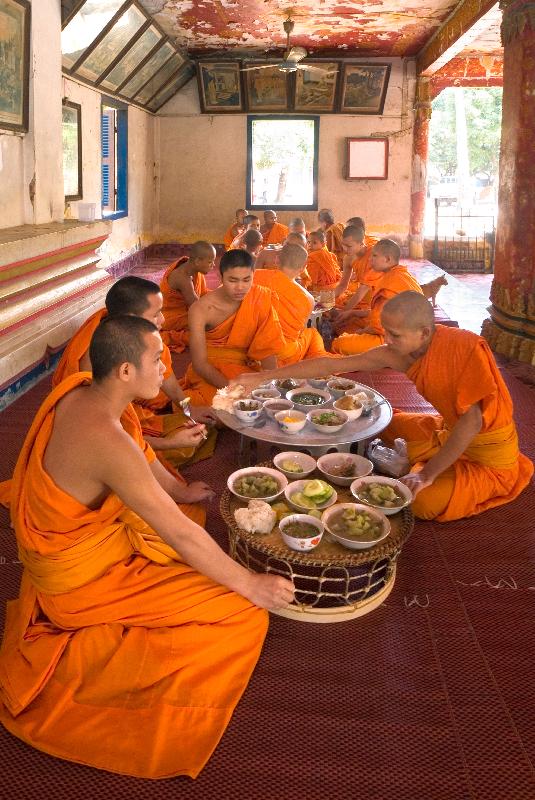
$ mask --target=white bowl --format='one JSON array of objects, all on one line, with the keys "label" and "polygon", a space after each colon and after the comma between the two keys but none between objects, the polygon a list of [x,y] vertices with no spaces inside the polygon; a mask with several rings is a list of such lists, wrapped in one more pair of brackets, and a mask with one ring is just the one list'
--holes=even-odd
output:
[{"label": "white bowl", "polygon": [[308,379],[308,383],[315,388],[325,389],[327,384],[331,380],[336,376],[326,376],[322,378],[312,378]]},{"label": "white bowl", "polygon": [[286,412],[291,410],[293,407],[293,403],[285,398],[280,397],[272,400],[268,400],[264,402],[264,409],[269,417],[274,418],[275,414],[283,410]]},{"label": "white bowl", "polygon": [[[288,434],[294,434],[302,430],[306,423],[306,415],[302,412],[294,409],[287,411],[279,411],[274,414],[274,418],[279,424],[282,430]],[[284,421],[286,417],[291,417],[294,421],[290,422]]]},{"label": "white bowl", "polygon": [[[321,520],[330,536],[345,547],[349,549],[358,550],[367,549],[372,547],[387,537],[390,532],[390,522],[386,519],[385,515],[369,506],[363,504],[349,503],[343,503],[330,508],[322,514]],[[362,511],[381,522],[382,526],[382,530],[381,535],[372,541],[360,540],[353,537],[345,537],[335,532],[331,529],[330,524],[334,516],[341,512],[347,508],[354,508],[355,510]]]},{"label": "white bowl", "polygon": [[364,406],[360,403],[357,408],[350,409],[346,409],[342,407],[339,407],[339,403],[344,400],[344,397],[341,397],[333,402],[333,408],[346,414],[349,421],[353,421],[359,418],[363,412]]},{"label": "white bowl", "polygon": [[271,385],[278,391],[285,396],[287,392],[292,390],[292,389],[282,387],[280,384],[285,381],[292,380],[296,385],[292,388],[298,388],[302,386],[306,385],[307,381],[304,379],[290,379],[286,378],[288,379],[273,380]]},{"label": "white bowl", "polygon": [[[351,484],[350,491],[359,503],[365,504],[368,508],[372,508],[377,510],[388,516],[398,513],[402,509],[411,503],[413,498],[410,490],[400,481],[396,479],[384,476],[373,476],[369,476],[355,479]],[[384,484],[391,486],[404,497],[404,504],[390,508],[370,503],[366,500],[362,499],[358,494],[360,488],[371,483]]]},{"label": "white bowl", "polygon": [[[263,412],[263,405],[262,401],[252,398],[242,398],[242,399],[234,401],[233,405],[234,415],[241,421],[247,424],[253,424],[260,416]],[[255,404],[257,408],[249,410],[241,410],[238,406],[242,403]]]},{"label": "white bowl", "polygon": [[[327,382],[326,386],[328,390],[334,398],[339,398],[343,396],[346,392],[352,390],[357,386],[356,382],[345,378],[335,378]],[[334,388],[337,386],[341,386],[343,388]]]},{"label": "white bowl", "polygon": [[[363,477],[369,475],[373,470],[373,465],[371,461],[359,455],[348,453],[331,453],[320,457],[317,462],[317,467],[324,477],[327,482],[342,486],[349,486],[354,482],[356,477]],[[329,472],[329,468],[349,461],[354,464],[355,470],[355,474],[350,477],[337,476]]]},{"label": "white bowl", "polygon": [[[279,524],[279,530],[284,541],[290,549],[300,551],[309,551],[315,548],[320,542],[323,535],[324,526],[321,520],[307,514],[292,514],[282,519]],[[285,527],[292,522],[299,522],[309,524],[317,529],[317,534],[313,536],[304,538],[291,536],[285,533]]]},{"label": "white bowl", "polygon": [[[284,490],[285,497],[289,505],[297,510],[301,513],[312,510],[310,507],[302,506],[292,500],[291,496],[302,491],[304,487],[310,480],[297,480],[286,486]],[[322,510],[327,508],[336,503],[337,499],[337,493],[334,489],[333,493],[329,499],[323,503],[315,506],[315,509]]]},{"label": "white bowl", "polygon": [[[331,396],[329,392],[324,390],[319,389],[306,385],[297,389],[291,390],[286,394],[287,399],[292,401],[297,409],[307,412],[319,408],[323,405],[331,400]],[[316,404],[306,404],[297,402],[294,397],[304,393],[317,395],[321,398],[321,402]]]},{"label": "white bowl", "polygon": [[[346,413],[340,410],[337,410],[320,408],[320,409],[308,412],[306,416],[309,423],[318,431],[325,435],[333,434],[341,430],[348,421],[348,417]],[[314,417],[322,413],[330,413],[336,413],[336,416],[341,420],[340,424],[332,425],[324,425],[314,421]]]},{"label": "white bowl", "polygon": [[252,397],[259,400],[264,403],[269,400],[277,399],[281,397],[281,393],[276,389],[272,387],[263,387],[255,389],[251,392]]},{"label": "white bowl", "polygon": [[356,384],[354,388],[347,391],[343,394],[351,395],[355,395],[360,393],[364,393],[367,397],[369,402],[375,402],[379,399],[377,394],[373,390],[366,386],[360,384]]},{"label": "white bowl", "polygon": [[[252,499],[258,499],[267,502],[271,502],[281,495],[287,486],[288,482],[285,476],[280,472],[271,468],[257,466],[241,469],[234,472],[228,477],[227,484],[229,491],[240,499],[246,502]],[[233,488],[237,480],[248,475],[268,475],[278,481],[279,489],[275,494],[263,497],[257,497],[253,498],[249,496],[240,494]]]},{"label": "white bowl", "polygon": [[[316,460],[310,455],[296,451],[285,451],[274,456],[273,461],[275,468],[282,472],[290,481],[301,479],[312,473],[316,467]],[[287,461],[291,461],[297,464],[301,467],[301,471],[294,472],[284,469],[282,465]]]}]

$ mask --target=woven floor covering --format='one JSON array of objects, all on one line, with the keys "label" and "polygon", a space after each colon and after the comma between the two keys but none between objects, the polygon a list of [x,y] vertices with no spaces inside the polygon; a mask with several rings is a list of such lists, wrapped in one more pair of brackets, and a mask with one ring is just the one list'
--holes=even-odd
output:
[{"label": "woven floor covering", "polygon": [[[535,800],[534,654],[535,650],[535,492],[532,485],[512,504],[457,523],[439,524],[418,522],[400,557],[395,588],[384,604],[364,618],[338,624],[317,625],[293,622],[273,616],[263,652],[250,684],[214,756],[196,781],[184,778],[153,782],[113,775],[45,756],[0,729],[0,798],[10,800],[326,800]],[[9,477],[32,416],[50,386],[45,379],[0,415],[1,477]],[[221,493],[229,472],[237,467],[237,434],[221,431],[215,457],[186,469],[186,477],[206,479]],[[403,375],[361,374],[359,378],[384,392],[396,407],[408,410],[428,409]],[[1,511],[1,613],[6,599],[17,596],[20,570],[6,511]],[[534,458],[533,389],[506,375],[515,402],[516,418],[524,452]],[[227,533],[217,513],[217,500],[209,512],[208,529],[224,547]]]}]

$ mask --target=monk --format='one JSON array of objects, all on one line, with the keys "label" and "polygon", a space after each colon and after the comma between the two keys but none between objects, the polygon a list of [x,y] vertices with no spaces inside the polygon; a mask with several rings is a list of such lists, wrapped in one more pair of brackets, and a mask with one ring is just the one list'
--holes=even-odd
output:
[{"label": "monk", "polygon": [[295,233],[302,234],[306,240],[307,235],[306,226],[304,220],[298,217],[291,219],[289,223],[288,228],[289,233]]},{"label": "monk", "polygon": [[214,248],[208,241],[197,241],[191,247],[189,257],[182,257],[169,266],[164,274],[160,284],[163,297],[163,307],[164,321],[162,331],[162,339],[172,352],[183,352],[188,345],[189,335],[187,320],[189,306],[208,291],[205,276],[214,268],[216,252]]},{"label": "monk", "polygon": [[342,242],[344,227],[343,223],[336,223],[332,209],[324,208],[319,211],[318,218],[321,230],[324,231],[326,239],[325,243],[328,250],[336,256],[340,268],[342,268],[345,254]]},{"label": "monk", "polygon": [[[337,372],[370,371],[386,368],[406,373],[422,396],[437,409],[438,414],[411,414],[395,412],[392,422],[384,433],[388,444],[400,436],[407,441],[411,472],[401,478],[414,494],[412,509],[417,517],[445,522],[471,516],[514,500],[528,484],[535,470],[531,461],[519,452],[511,398],[486,341],[472,332],[434,324],[433,307],[421,293],[407,290],[384,304],[382,319],[386,344],[361,354],[341,358],[336,364]],[[323,359],[309,360],[273,371],[240,376],[240,382],[249,390],[270,379],[318,377],[329,373],[333,362]]]},{"label": "monk", "polygon": [[237,236],[245,232],[246,227],[244,219],[248,212],[244,209],[237,209],[235,213],[235,222],[230,225],[225,234],[224,241],[225,250],[230,250],[233,239]]},{"label": "monk", "polygon": [[[399,245],[391,239],[381,239],[373,248],[371,254],[371,268],[374,274],[370,309],[351,308],[339,314],[336,320],[339,329],[341,316],[346,330],[351,326],[354,333],[344,333],[332,341],[332,351],[341,355],[356,354],[384,344],[384,330],[381,323],[381,311],[386,302],[392,297],[405,291],[415,291],[422,294],[422,289],[416,280],[408,271],[406,267],[399,264],[400,252]],[[366,275],[362,286],[355,294],[353,302],[357,305],[362,290],[366,292]]]},{"label": "monk", "polygon": [[[177,467],[189,461],[212,454],[215,441],[215,431],[210,433],[210,439],[205,443],[205,427],[201,424],[192,425],[179,406],[186,396],[181,389],[173,371],[169,349],[164,345],[162,359],[165,369],[161,390],[155,398],[146,399],[136,398],[132,406],[139,419],[146,440],[153,448],[163,463]],[[162,297],[157,284],[136,276],[127,276],[114,283],[106,297],[106,307],[98,311],[88,319],[67,345],[52,380],[54,387],[67,377],[79,371],[90,371],[89,346],[93,334],[101,320],[107,315],[119,315],[130,314],[143,317],[160,328],[162,321]],[[212,410],[199,408],[194,412],[201,422],[209,422],[213,420]]]},{"label": "monk", "polygon": [[288,227],[282,224],[277,222],[277,215],[275,211],[271,210],[266,210],[264,213],[264,223],[259,230],[262,232],[264,246],[278,244],[283,244],[289,232]]},{"label": "monk", "polygon": [[281,248],[286,244],[294,244],[302,247],[306,247],[306,238],[303,233],[295,232],[289,232],[282,245],[272,245],[261,249],[255,261],[255,270],[266,269],[275,269],[279,267],[279,257]]},{"label": "monk", "polygon": [[327,249],[325,233],[321,230],[311,232],[308,237],[308,251],[309,251],[306,268],[311,280],[311,291],[332,290],[336,288],[341,279],[341,273],[336,256]]},{"label": "monk", "polygon": [[183,491],[144,444],[138,421],[129,404],[134,397],[150,398],[157,394],[163,377],[162,342],[155,326],[141,317],[107,317],[95,332],[90,349],[93,377],[78,373],[60,384],[43,403],[29,432],[16,465],[13,486],[12,518],[24,569],[19,598],[10,603],[0,662],[0,721],[15,736],[50,755],[120,774],[152,779],[183,775],[197,777],[216,747],[249,680],[259,656],[268,623],[266,608],[284,608],[293,598],[293,584],[280,576],[252,573],[226,555],[207,532],[182,513],[176,503]]},{"label": "monk", "polygon": [[263,240],[259,230],[253,228],[246,231],[241,238],[242,246],[238,249],[243,249],[251,255],[255,261],[261,251]]},{"label": "monk", "polygon": [[232,241],[229,249],[240,249],[242,245],[242,239],[245,232],[252,229],[260,230],[260,218],[253,214],[247,214],[244,219],[245,230],[241,233],[236,236]]},{"label": "monk", "polygon": [[371,253],[373,246],[378,242],[377,238],[366,235],[364,224],[347,226],[343,232],[342,245],[344,254],[342,278],[336,290],[336,308],[344,309],[352,300],[355,293],[364,282],[364,276],[368,278],[368,291],[358,304],[362,308],[368,307],[371,294],[369,287],[374,285],[369,274],[371,269]]},{"label": "monk", "polygon": [[183,389],[190,397],[194,405],[210,405],[217,390],[227,385],[229,379],[253,368],[275,368],[278,354],[284,349],[285,341],[274,305],[274,297],[270,290],[253,284],[254,267],[252,256],[243,250],[230,250],[222,256],[220,264],[221,286],[192,305],[189,312],[191,362],[181,383]]},{"label": "monk", "polygon": [[313,358],[328,355],[319,332],[313,327],[308,328],[307,323],[314,306],[314,298],[301,286],[296,282],[307,261],[307,251],[297,244],[285,244],[279,254],[279,269],[255,270],[254,285],[267,287],[274,293],[276,310],[286,343],[285,347],[278,355],[278,363],[282,365],[296,363],[304,358]]}]

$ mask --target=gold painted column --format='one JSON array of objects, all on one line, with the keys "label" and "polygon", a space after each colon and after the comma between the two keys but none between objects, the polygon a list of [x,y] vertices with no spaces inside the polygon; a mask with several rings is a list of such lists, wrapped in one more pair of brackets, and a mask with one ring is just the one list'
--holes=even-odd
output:
[{"label": "gold painted column", "polygon": [[429,78],[419,76],[417,80],[412,155],[411,186],[410,228],[409,239],[409,257],[414,258],[423,258],[424,254],[423,241],[424,237],[423,233],[427,184],[427,170],[429,139],[429,123],[432,111],[431,82]]},{"label": "gold painted column", "polygon": [[530,0],[500,0],[503,15],[501,32],[504,49],[502,132],[500,159],[499,212],[495,259],[495,272],[491,292],[490,319],[484,320],[482,333],[494,350],[509,357],[535,365],[535,151],[534,147],[535,127],[535,4]]}]

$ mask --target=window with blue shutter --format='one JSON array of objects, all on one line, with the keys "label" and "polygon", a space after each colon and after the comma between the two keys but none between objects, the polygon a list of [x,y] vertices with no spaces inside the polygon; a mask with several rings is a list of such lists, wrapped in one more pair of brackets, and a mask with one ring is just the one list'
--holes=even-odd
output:
[{"label": "window with blue shutter", "polygon": [[102,197],[102,216],[108,219],[115,219],[126,216],[128,212],[128,112],[126,107],[122,104],[107,100],[102,104],[101,125],[101,175]]}]

